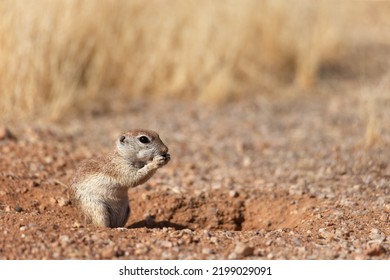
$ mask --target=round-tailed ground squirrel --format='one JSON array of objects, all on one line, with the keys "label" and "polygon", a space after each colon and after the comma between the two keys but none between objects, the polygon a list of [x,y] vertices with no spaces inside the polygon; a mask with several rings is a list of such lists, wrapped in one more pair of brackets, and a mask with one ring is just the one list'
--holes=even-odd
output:
[{"label": "round-tailed ground squirrel", "polygon": [[83,212],[88,219],[98,226],[109,227],[124,227],[130,214],[130,209],[128,195],[128,189],[144,183],[155,174],[156,170],[167,164],[170,159],[167,146],[161,140],[155,131],[136,129],[123,134],[117,139],[115,151],[105,157],[86,161],[82,163],[78,170],[72,183],[72,187],[75,193],[75,198],[79,203]]}]

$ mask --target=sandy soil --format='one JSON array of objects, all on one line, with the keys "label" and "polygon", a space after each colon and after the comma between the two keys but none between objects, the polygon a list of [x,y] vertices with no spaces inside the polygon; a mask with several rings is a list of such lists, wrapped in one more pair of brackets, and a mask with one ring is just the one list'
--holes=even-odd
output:
[{"label": "sandy soil", "polygon": [[[121,102],[112,106],[108,113],[102,113],[97,107],[85,116],[69,117],[66,122],[58,125],[7,125],[0,128],[0,259],[269,259],[390,259],[390,123],[380,122],[380,137],[372,147],[366,148],[364,143],[366,130],[365,102],[361,101],[355,93],[335,94],[330,92],[281,99],[264,97],[239,101],[216,108],[175,100]],[[79,211],[72,202],[68,186],[78,164],[84,159],[105,153],[112,149],[114,140],[120,132],[137,127],[157,130],[169,149],[173,160],[145,184],[129,191],[132,213],[125,228],[111,229],[99,228],[84,223]],[[375,111],[384,121],[390,117],[384,101]]]}]

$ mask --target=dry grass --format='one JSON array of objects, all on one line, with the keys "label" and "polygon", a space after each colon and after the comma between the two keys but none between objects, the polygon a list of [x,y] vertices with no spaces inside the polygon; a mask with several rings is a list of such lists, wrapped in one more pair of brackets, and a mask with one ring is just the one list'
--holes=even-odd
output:
[{"label": "dry grass", "polygon": [[57,118],[67,113],[72,108],[82,108],[90,98],[99,98],[115,91],[128,96],[143,95],[176,96],[186,96],[211,102],[227,99],[238,94],[246,94],[273,87],[280,83],[293,82],[300,87],[306,88],[312,86],[316,80],[319,67],[325,62],[335,56],[342,43],[343,33],[343,10],[338,2],[326,1],[242,0],[211,1],[205,0],[98,1],[58,0],[2,0],[0,4],[0,116],[7,118],[39,116]]},{"label": "dry grass", "polygon": [[388,141],[388,139],[384,139],[385,123],[383,120],[385,117],[380,114],[385,110],[385,109],[390,100],[389,94],[390,86],[390,73],[386,74],[381,80],[373,86],[364,85],[360,89],[360,102],[361,102],[359,111],[362,114],[361,119],[365,122],[364,145],[367,149],[377,144],[381,144]]}]

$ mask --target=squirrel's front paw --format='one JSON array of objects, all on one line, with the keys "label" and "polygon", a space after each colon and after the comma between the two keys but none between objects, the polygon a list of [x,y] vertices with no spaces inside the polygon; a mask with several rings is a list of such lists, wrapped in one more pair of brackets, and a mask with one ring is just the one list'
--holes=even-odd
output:
[{"label": "squirrel's front paw", "polygon": [[169,162],[170,158],[170,155],[169,154],[165,154],[163,155],[158,155],[153,158],[153,165],[154,163],[157,167],[157,168],[161,167],[165,165]]}]

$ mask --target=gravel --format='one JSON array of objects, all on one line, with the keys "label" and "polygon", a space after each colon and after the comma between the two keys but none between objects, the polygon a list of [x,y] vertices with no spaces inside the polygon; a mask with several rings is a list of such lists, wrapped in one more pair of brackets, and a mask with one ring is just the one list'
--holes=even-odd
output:
[{"label": "gravel", "polygon": [[[390,259],[390,186],[390,123],[381,124],[382,141],[370,147],[363,145],[365,123],[356,107],[348,105],[357,103],[355,95],[320,94],[302,98],[243,100],[216,108],[175,100],[139,104],[143,110],[127,111],[124,102],[117,112],[71,119],[65,124],[39,126],[18,124],[0,129],[0,219],[2,226],[0,240],[0,259]],[[84,222],[68,188],[76,167],[81,160],[106,153],[113,148],[113,140],[121,131],[137,127],[156,129],[170,150],[173,160],[144,185],[129,191],[132,213],[125,228],[115,229],[98,228]],[[390,111],[379,106],[378,110],[385,120],[389,118]],[[344,110],[333,110],[335,104]]]}]

